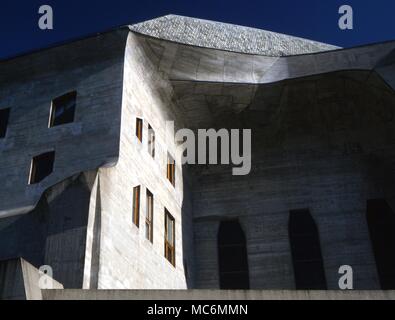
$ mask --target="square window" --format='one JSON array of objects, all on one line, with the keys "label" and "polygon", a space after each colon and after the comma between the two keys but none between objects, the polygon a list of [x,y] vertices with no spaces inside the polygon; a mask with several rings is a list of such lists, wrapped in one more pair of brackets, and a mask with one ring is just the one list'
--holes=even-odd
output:
[{"label": "square window", "polygon": [[1,109],[0,112],[0,138],[4,138],[6,135],[8,123],[9,118],[10,108],[5,108],[7,109]]},{"label": "square window", "polygon": [[55,126],[73,122],[74,118],[76,103],[76,98],[77,94],[76,91],[73,91],[56,98],[52,101],[50,115],[49,123],[49,127],[53,127]]},{"label": "square window", "polygon": [[33,184],[38,183],[48,176],[53,172],[53,168],[55,157],[55,153],[56,152],[52,151],[51,152],[47,152],[34,157],[33,158],[31,163],[31,167],[29,180],[29,184]]}]

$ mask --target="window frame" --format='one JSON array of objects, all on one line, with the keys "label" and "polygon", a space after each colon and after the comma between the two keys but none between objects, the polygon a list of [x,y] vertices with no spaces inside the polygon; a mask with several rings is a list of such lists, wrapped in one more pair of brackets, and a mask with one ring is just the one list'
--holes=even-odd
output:
[{"label": "window frame", "polygon": [[167,173],[166,175],[169,182],[175,187],[175,178],[176,164],[173,156],[168,152],[167,155]]},{"label": "window frame", "polygon": [[155,130],[150,126],[152,125],[148,124],[148,151],[152,158],[155,158]]},{"label": "window frame", "polygon": [[[165,221],[164,246],[164,254],[166,259],[175,267],[176,265],[176,248],[175,229],[176,226],[175,219],[166,208],[165,210]],[[169,244],[168,237],[169,233],[168,226],[169,221],[172,225],[172,232],[171,236],[173,241]]]},{"label": "window frame", "polygon": [[153,228],[154,208],[154,196],[151,191],[148,188],[146,191],[146,216],[145,220],[146,234],[146,239],[153,243]]},{"label": "window frame", "polygon": [[135,133],[138,140],[142,143],[143,141],[143,123],[144,123],[142,118],[136,117],[136,131]]},{"label": "window frame", "polygon": [[141,186],[139,185],[137,185],[133,187],[133,201],[132,220],[134,224],[138,229],[139,227],[140,219],[140,215],[141,191]]}]

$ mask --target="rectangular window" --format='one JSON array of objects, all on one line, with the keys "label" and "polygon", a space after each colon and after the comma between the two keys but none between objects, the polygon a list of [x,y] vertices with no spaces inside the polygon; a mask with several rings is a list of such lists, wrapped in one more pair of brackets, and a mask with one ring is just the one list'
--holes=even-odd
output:
[{"label": "rectangular window", "polygon": [[167,178],[171,183],[174,187],[175,183],[175,161],[173,157],[168,153],[167,170]]},{"label": "rectangular window", "polygon": [[7,109],[1,109],[0,112],[0,139],[5,137],[6,135],[8,123],[9,118],[10,108],[5,108]]},{"label": "rectangular window", "polygon": [[140,186],[137,186],[133,188],[133,223],[138,227],[139,227],[140,209]]},{"label": "rectangular window", "polygon": [[149,124],[148,126],[148,148],[149,154],[153,157],[155,157],[155,133],[153,129]]},{"label": "rectangular window", "polygon": [[52,102],[51,106],[49,123],[49,127],[53,127],[55,126],[73,122],[74,118],[76,103],[76,99],[77,95],[76,91],[72,91],[56,98]]},{"label": "rectangular window", "polygon": [[34,157],[33,158],[31,162],[31,167],[29,179],[29,184],[33,184],[38,183],[51,174],[53,170],[53,168],[55,157],[55,153],[56,152],[52,151],[51,152],[47,152]]},{"label": "rectangular window", "polygon": [[138,139],[139,139],[141,143],[143,138],[143,136],[142,138],[143,130],[143,120],[140,118],[136,118],[136,135]]},{"label": "rectangular window", "polygon": [[153,195],[148,189],[146,195],[147,204],[146,219],[145,223],[146,227],[146,237],[152,244],[153,242],[153,212],[154,200]]},{"label": "rectangular window", "polygon": [[174,266],[175,266],[175,220],[167,210],[165,208],[165,256],[168,261]]}]

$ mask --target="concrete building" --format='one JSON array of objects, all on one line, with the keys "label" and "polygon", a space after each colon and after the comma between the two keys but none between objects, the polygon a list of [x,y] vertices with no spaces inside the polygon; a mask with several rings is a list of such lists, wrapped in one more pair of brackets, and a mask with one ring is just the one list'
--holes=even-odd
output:
[{"label": "concrete building", "polygon": [[[352,266],[355,289],[395,289],[395,41],[345,49],[321,43],[266,31],[191,18],[170,15],[5,60],[0,62],[0,247],[0,280],[10,274],[10,262],[21,257],[36,268],[46,264],[52,268],[54,279],[68,289],[339,289],[339,268],[344,265]],[[183,145],[175,140],[167,121],[174,121],[175,129],[252,129],[252,153],[251,172],[247,175],[232,175],[231,165],[182,165]]]}]

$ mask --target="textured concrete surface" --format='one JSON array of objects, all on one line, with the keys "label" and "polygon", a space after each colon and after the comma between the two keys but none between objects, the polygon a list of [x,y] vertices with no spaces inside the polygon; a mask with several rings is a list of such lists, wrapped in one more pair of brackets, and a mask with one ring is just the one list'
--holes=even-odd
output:
[{"label": "textured concrete surface", "polygon": [[140,36],[151,47],[152,57],[157,63],[160,70],[168,75],[169,79],[173,81],[193,80],[199,82],[245,83],[263,84],[277,82],[283,80],[339,71],[350,70],[377,70],[388,84],[393,85],[394,77],[393,69],[394,63],[395,41],[339,50],[294,56],[274,57],[231,52],[176,43],[159,39]]},{"label": "textured concrete surface", "polygon": [[394,121],[395,103],[394,92],[374,68],[383,61],[391,61],[391,54],[395,46],[394,42],[329,53],[272,59],[187,46],[139,36],[147,45],[150,58],[171,81],[177,101],[190,128],[251,128],[253,132],[253,168],[250,175],[243,177],[231,176],[230,167],[214,166],[193,166],[194,176],[192,190],[194,222],[196,280],[195,288],[219,288],[216,238],[220,219],[239,218],[246,233],[252,288],[282,289],[294,287],[292,263],[287,230],[289,210],[309,207],[319,227],[328,287],[338,289],[338,268],[344,264],[353,265],[356,289],[379,289],[377,273],[365,218],[367,199],[384,197],[394,209]]},{"label": "textured concrete surface", "polygon": [[[346,263],[354,268],[355,289],[378,289],[377,273],[366,222],[366,200],[385,197],[391,207],[395,208],[394,188],[395,174],[395,128],[393,115],[395,111],[395,95],[376,74],[367,72],[344,72],[311,77],[252,88],[254,92],[247,100],[245,110],[237,111],[237,93],[248,91],[248,86],[225,86],[213,84],[197,89],[195,83],[184,83],[185,107],[192,106],[212,115],[209,122],[199,121],[200,126],[243,128],[251,128],[253,133],[252,170],[248,176],[241,177],[231,176],[230,168],[225,166],[195,167],[196,175],[193,191],[193,201],[196,261],[196,287],[201,288],[218,287],[217,240],[218,223],[222,219],[239,217],[246,235],[252,288],[284,289],[293,288],[294,282],[288,235],[288,222],[289,210],[309,208],[318,226],[329,289],[338,289],[338,268]],[[220,114],[209,102],[221,99],[228,102]],[[191,94],[194,88],[199,94]],[[200,99],[202,92],[206,99]],[[192,115],[199,114],[197,109]]]},{"label": "textured concrete surface", "polygon": [[[0,261],[0,300],[43,300],[42,292],[39,286],[39,280],[41,276],[35,267],[23,259],[18,258],[16,259],[6,260]],[[63,289],[62,285],[50,277],[46,276],[46,280],[52,281],[53,289]]]},{"label": "textured concrete surface", "polygon": [[[0,179],[3,183],[0,193],[0,217],[9,216],[28,212],[35,207],[44,191],[51,186],[77,173],[116,163],[119,149],[119,136],[122,96],[123,60],[127,31],[119,30],[114,32],[103,34],[96,38],[90,38],[13,59],[0,62],[0,107],[11,108],[7,133],[5,139],[0,139]],[[60,126],[48,128],[51,100],[73,90],[77,90],[77,103],[74,122]],[[55,150],[54,172],[38,184],[28,185],[31,160],[33,156],[51,150]]]},{"label": "textured concrete surface", "polygon": [[26,300],[26,294],[24,288],[23,277],[20,259],[12,259],[8,260],[4,260],[0,261],[0,300]]},{"label": "textured concrete surface", "polygon": [[27,214],[9,217],[0,219],[0,260],[5,260],[17,257],[22,257],[38,268],[42,265],[51,265],[54,277],[61,282],[68,288],[82,288],[86,235],[90,189],[89,188],[89,173],[85,174],[77,175],[51,187],[44,193],[35,209]]},{"label": "textured concrete surface", "polygon": [[[216,245],[217,230],[220,219],[238,218],[245,229],[252,289],[293,289],[294,284],[287,229],[288,211],[294,209],[309,208],[318,226],[328,287],[336,290],[339,265],[349,264],[354,268],[355,289],[378,289],[377,275],[365,219],[366,199],[385,198],[394,210],[395,206],[394,50],[395,42],[348,49],[290,56],[293,52],[278,52],[276,57],[242,53],[195,46],[211,46],[219,31],[226,33],[221,49],[239,51],[229,46],[238,39],[229,37],[229,32],[237,30],[242,34],[251,30],[186,19],[175,18],[175,30],[167,30],[175,37],[184,34],[186,24],[193,29],[192,38],[201,30],[207,33],[206,43],[181,44],[174,38],[164,40],[132,32],[125,28],[0,63],[0,107],[12,107],[6,139],[0,139],[0,179],[5,185],[0,191],[0,259],[10,259],[20,255],[37,267],[46,262],[54,267],[54,277],[69,288],[101,289],[148,289],[218,288],[218,271]],[[174,120],[176,128],[252,128],[253,166],[250,176],[231,176],[230,166],[180,166],[182,147],[173,140],[171,130],[165,127],[165,120]],[[72,123],[48,129],[49,105],[53,98],[71,90],[77,90],[76,120]],[[54,172],[37,185],[27,185],[31,156],[52,149],[56,151]],[[172,266],[164,257],[164,208],[172,214],[176,222],[176,267]],[[154,194],[154,243],[145,239],[146,188]],[[140,228],[132,223],[132,188],[141,184]],[[176,181],[174,188],[166,178],[167,151],[176,159]],[[148,154],[148,123],[156,133],[155,160]],[[259,34],[279,49],[287,38],[264,32]],[[134,136],[136,116],[144,120],[143,143]],[[297,40],[301,48],[307,49],[305,40]],[[151,22],[145,26],[150,33]]]},{"label": "textured concrete surface", "polygon": [[[180,158],[181,150],[175,143],[165,125],[165,120],[174,120],[178,126],[183,126],[181,117],[172,99],[172,87],[157,71],[154,65],[147,57],[147,48],[134,34],[130,33],[126,47],[124,74],[123,97],[119,161],[114,168],[100,168],[96,184],[96,202],[92,198],[91,203],[96,203],[95,208],[91,207],[88,230],[88,251],[98,245],[96,253],[86,252],[84,288],[97,288],[101,289],[114,288],[126,289],[131,288],[186,288],[192,273],[188,277],[184,269],[186,263],[190,273],[193,269],[192,228],[191,212],[188,208],[188,200],[184,195],[184,181]],[[164,257],[164,219],[165,207],[175,219],[176,227],[176,267],[172,266]],[[147,188],[154,194],[153,243],[145,239],[146,195]],[[140,226],[136,227],[132,220],[132,192],[135,185],[141,185]],[[166,179],[167,152],[171,153],[176,161],[176,178],[175,187]],[[155,158],[152,158],[148,151],[148,124],[155,130]],[[141,143],[135,135],[136,116],[143,119],[143,138]],[[100,241],[94,240],[94,224],[92,219],[96,219],[96,225],[100,225]],[[100,265],[95,268],[94,258]]]},{"label": "textured concrete surface", "polygon": [[307,291],[285,290],[190,290],[43,290],[43,299],[46,300],[153,300],[151,301],[160,300],[395,300],[395,291],[359,291],[355,290],[339,291]]}]

